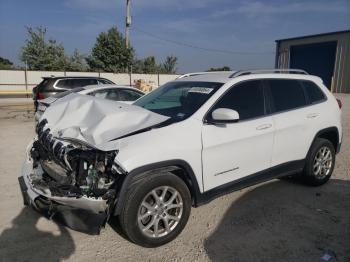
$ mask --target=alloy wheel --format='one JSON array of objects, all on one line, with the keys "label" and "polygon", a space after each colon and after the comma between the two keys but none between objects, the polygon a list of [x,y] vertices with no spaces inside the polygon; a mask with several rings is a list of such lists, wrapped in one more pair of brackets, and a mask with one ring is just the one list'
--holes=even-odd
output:
[{"label": "alloy wheel", "polygon": [[331,151],[328,147],[324,146],[317,151],[317,152],[314,159],[313,166],[313,172],[316,177],[320,179],[322,179],[326,177],[330,172],[333,162],[333,157]]},{"label": "alloy wheel", "polygon": [[168,186],[162,186],[154,189],[145,196],[140,205],[138,211],[138,225],[142,233],[149,237],[156,238],[163,237],[167,235],[173,231],[176,227],[180,221],[183,213],[183,202],[182,198],[180,194],[177,190],[172,187]]}]

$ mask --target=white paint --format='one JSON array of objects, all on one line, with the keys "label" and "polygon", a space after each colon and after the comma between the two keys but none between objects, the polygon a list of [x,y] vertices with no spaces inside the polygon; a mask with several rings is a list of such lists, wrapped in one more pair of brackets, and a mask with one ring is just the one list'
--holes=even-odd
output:
[{"label": "white paint", "polygon": [[109,141],[139,130],[164,122],[168,117],[157,114],[137,106],[129,105],[124,103],[102,99],[94,97],[73,93],[60,99],[47,109],[39,121],[45,118],[48,122],[44,128],[50,128],[53,135],[59,138],[78,139],[96,148],[103,150],[108,150],[109,146]]},{"label": "white paint", "polygon": [[[168,160],[180,159],[185,161],[192,167],[201,191],[205,191],[285,162],[304,159],[315,135],[319,130],[334,126],[338,128],[340,140],[342,136],[341,119],[341,112],[334,97],[322,83],[320,78],[308,75],[286,74],[255,74],[240,76],[232,79],[224,76],[216,75],[214,80],[225,83],[200,109],[189,118],[183,121],[109,142],[111,139],[163,121],[167,118],[135,106],[129,106],[106,100],[90,99],[85,99],[78,95],[73,96],[49,108],[46,117],[53,132],[57,137],[58,131],[68,130],[64,135],[90,143],[102,150],[119,150],[115,160],[127,172],[146,165]],[[208,125],[203,122],[204,117],[215,102],[232,86],[242,81],[253,79],[272,79],[301,79],[313,81],[322,88],[327,97],[327,101],[319,104],[259,118],[220,126]],[[208,75],[182,78],[175,81],[208,81]]]}]

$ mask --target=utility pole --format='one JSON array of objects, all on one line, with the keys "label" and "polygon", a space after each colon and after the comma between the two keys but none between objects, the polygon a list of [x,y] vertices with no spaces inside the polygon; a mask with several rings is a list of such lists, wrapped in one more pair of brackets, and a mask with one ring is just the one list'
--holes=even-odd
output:
[{"label": "utility pole", "polygon": [[131,0],[126,0],[126,24],[125,33],[126,47],[128,48],[130,47],[129,32],[129,28],[131,25]]}]

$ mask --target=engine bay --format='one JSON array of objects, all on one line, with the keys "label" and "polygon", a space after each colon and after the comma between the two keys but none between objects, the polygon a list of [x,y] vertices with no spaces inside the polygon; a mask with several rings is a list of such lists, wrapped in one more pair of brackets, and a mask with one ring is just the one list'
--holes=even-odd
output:
[{"label": "engine bay", "polygon": [[49,128],[44,129],[44,125],[41,121],[37,127],[38,138],[34,142],[30,151],[30,155],[33,161],[33,168],[41,168],[43,172],[41,176],[36,176],[32,177],[32,182],[35,187],[43,192],[52,196],[63,197],[73,197],[78,198],[84,196],[92,198],[101,198],[106,200],[115,197],[115,185],[118,180],[118,172],[114,165],[114,161],[117,151],[105,152],[82,145],[77,145],[56,139],[52,135]]}]

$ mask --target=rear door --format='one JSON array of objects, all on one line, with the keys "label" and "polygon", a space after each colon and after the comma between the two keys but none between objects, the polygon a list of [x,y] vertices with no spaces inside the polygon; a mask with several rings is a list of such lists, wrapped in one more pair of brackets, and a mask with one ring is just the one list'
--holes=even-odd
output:
[{"label": "rear door", "polygon": [[222,96],[208,113],[207,117],[210,117],[212,111],[218,108],[228,108],[236,110],[240,116],[240,120],[236,123],[232,123],[220,125],[204,124],[202,131],[202,139],[203,149],[202,154],[203,170],[204,190],[206,191],[221,185],[240,179],[242,179],[250,175],[269,168],[270,166],[274,130],[272,117],[267,115],[267,108],[264,97],[264,89],[260,80],[250,80],[238,84],[234,86]]},{"label": "rear door", "polygon": [[264,81],[268,87],[271,102],[272,114],[275,130],[271,165],[275,166],[297,160],[301,160],[305,158],[307,150],[308,150],[311,136],[313,132],[309,125],[313,123],[309,121],[312,117],[312,116],[308,109],[306,95],[300,81],[295,79],[269,79]]}]

